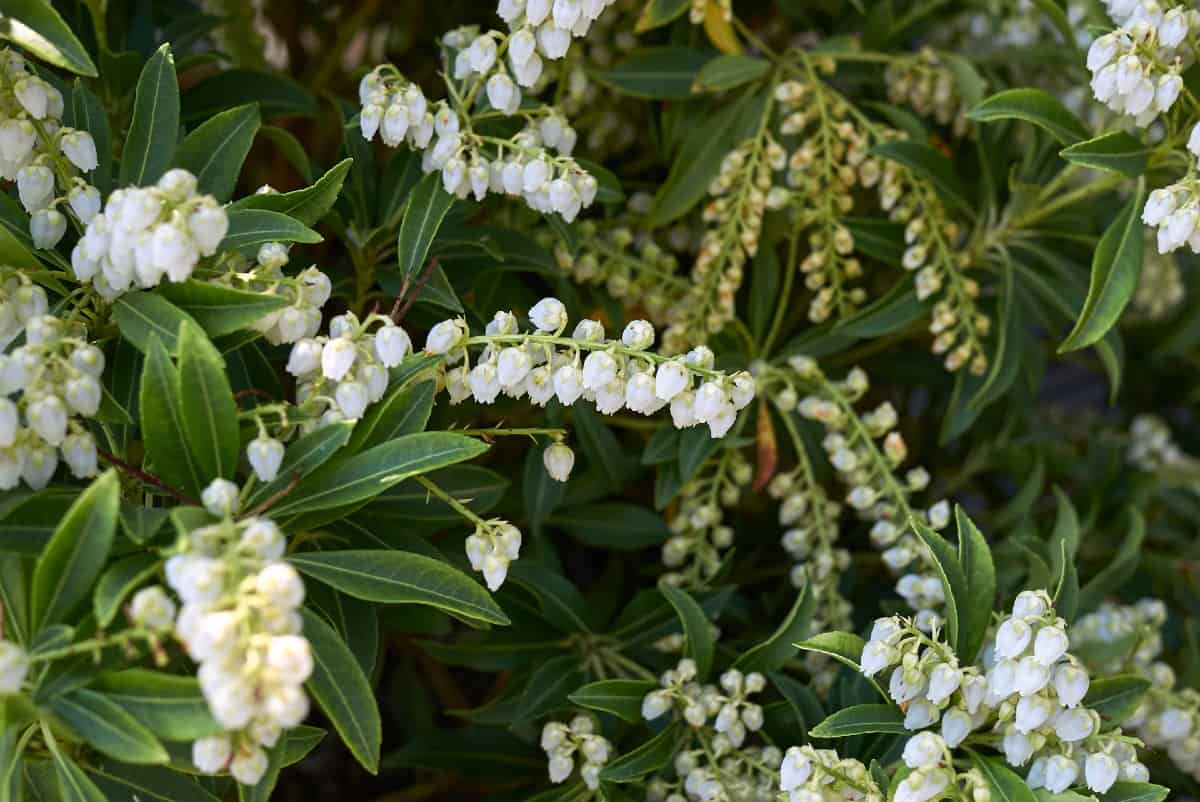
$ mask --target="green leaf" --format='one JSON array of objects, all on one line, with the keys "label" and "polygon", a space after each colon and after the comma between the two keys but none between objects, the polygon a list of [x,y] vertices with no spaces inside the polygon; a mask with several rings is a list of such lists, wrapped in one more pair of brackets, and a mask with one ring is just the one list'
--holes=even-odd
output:
[{"label": "green leaf", "polygon": [[1001,761],[992,757],[983,756],[971,750],[967,750],[972,763],[982,773],[990,788],[993,802],[1037,802],[1037,797],[1021,777],[1016,774]]},{"label": "green leaf", "polygon": [[744,672],[758,671],[769,672],[781,669],[799,650],[797,642],[801,641],[810,629],[817,600],[811,589],[811,582],[806,579],[789,613],[776,630],[767,639],[744,652],[734,663],[734,667]]},{"label": "green leaf", "polygon": [[195,320],[188,314],[157,293],[145,291],[135,291],[123,295],[113,302],[112,312],[123,337],[143,353],[147,352],[153,339],[161,341],[169,352],[177,353],[179,330],[184,323],[196,324]]},{"label": "green leaf", "polygon": [[569,695],[569,700],[578,706],[610,713],[627,722],[636,723],[641,721],[641,708],[644,697],[659,686],[651,680],[614,679],[594,682],[584,686]]},{"label": "green leaf", "polygon": [[816,725],[808,734],[813,737],[830,738],[876,733],[892,733],[903,734],[907,732],[904,725],[904,714],[897,706],[890,704],[864,704],[850,707],[837,711]]},{"label": "green leaf", "polygon": [[115,563],[102,574],[94,589],[93,598],[93,609],[98,624],[102,627],[108,627],[116,616],[124,599],[137,587],[155,574],[160,562],[155,556],[148,554],[134,554]]},{"label": "green leaf", "polygon": [[247,209],[258,209],[272,211],[289,216],[308,226],[313,226],[329,212],[340,193],[354,160],[348,157],[332,167],[313,184],[306,188],[285,193],[272,193],[254,194],[238,200],[230,206],[230,210]]},{"label": "green leaf", "polygon": [[1140,277],[1145,246],[1140,214],[1145,200],[1145,181],[1141,178],[1131,199],[1108,227],[1094,252],[1088,293],[1079,317],[1074,328],[1058,349],[1060,353],[1085,347],[1096,343],[1114,326],[1131,298]]},{"label": "green leaf", "polygon": [[955,510],[958,538],[958,556],[965,582],[966,594],[963,605],[959,610],[963,633],[960,637],[958,653],[965,663],[973,663],[985,639],[995,601],[997,587],[996,572],[990,548],[987,541],[961,507],[956,505]]},{"label": "green leaf", "polygon": [[670,23],[682,16],[692,5],[692,0],[646,0],[645,7],[636,25],[635,33],[643,33]]},{"label": "green leaf", "polygon": [[185,137],[175,155],[174,165],[188,170],[196,176],[199,192],[210,194],[223,203],[228,201],[232,195],[243,165],[261,124],[261,120],[257,104],[247,104],[221,112],[208,119]]},{"label": "green leaf", "polygon": [[[110,802],[221,802],[218,798],[203,787],[196,779],[169,767],[126,764],[114,761],[104,761],[98,766],[89,766],[86,771]],[[290,737],[290,732],[283,737]]]},{"label": "green leaf", "polygon": [[439,560],[411,552],[376,550],[340,550],[294,554],[288,558],[300,571],[350,596],[383,604],[421,604],[436,607],[459,617],[503,625],[509,623],[509,619],[483,588],[462,572]]},{"label": "green leaf", "polygon": [[662,768],[674,757],[683,734],[682,725],[677,722],[668,726],[654,737],[632,750],[610,761],[600,772],[600,779],[607,782],[628,783],[639,779]]},{"label": "green leaf", "polygon": [[328,624],[310,610],[302,609],[304,633],[312,648],[314,668],[306,687],[328,718],[353,755],[368,772],[374,774],[378,772],[382,736],[379,710],[369,683],[351,652]]},{"label": "green leaf", "polygon": [[444,219],[454,202],[454,197],[444,190],[440,173],[435,171],[423,177],[408,196],[402,218],[397,241],[398,264],[400,275],[415,279],[424,268],[429,250]]},{"label": "green leaf", "polygon": [[671,534],[662,517],[642,507],[622,502],[609,501],[602,503],[567,508],[556,513],[550,519],[551,524],[565,531],[577,540],[590,546],[628,551],[636,550],[663,543]]},{"label": "green leaf", "polygon": [[410,477],[474,458],[487,450],[488,446],[475,438],[444,432],[422,432],[403,436],[371,448],[325,469],[303,480],[293,493],[278,504],[272,511],[276,517],[348,505],[374,498],[388,488]]},{"label": "green leaf", "polygon": [[147,60],[137,83],[132,119],[122,153],[119,182],[121,186],[144,186],[156,182],[170,165],[174,156],[179,128],[180,100],[174,61],[169,44],[164,44]]},{"label": "green leaf", "polygon": [[546,568],[531,561],[518,561],[509,566],[509,579],[536,599],[543,618],[552,625],[567,633],[590,632],[588,604],[573,583]]},{"label": "green leaf", "polygon": [[55,774],[58,782],[60,797],[54,802],[110,802],[107,798],[77,764],[56,748],[52,750]]},{"label": "green leaf", "polygon": [[1145,171],[1153,148],[1144,144],[1125,131],[1114,131],[1069,146],[1060,151],[1060,156],[1069,162],[1087,167],[1119,173],[1131,177],[1140,177]]},{"label": "green leaf", "polygon": [[168,741],[188,741],[218,733],[221,727],[213,718],[196,679],[147,669],[133,668],[101,675],[93,686],[158,737]]},{"label": "green leaf", "polygon": [[1083,704],[1099,713],[1106,726],[1118,725],[1136,710],[1151,683],[1145,678],[1132,674],[1117,674],[1096,679],[1091,682]]},{"label": "green leaf", "polygon": [[137,764],[164,763],[168,760],[167,751],[154,735],[114,701],[95,691],[83,688],[54,697],[48,704],[55,714],[88,743],[99,751],[123,762]]},{"label": "green leaf", "polygon": [[766,75],[770,68],[770,62],[764,59],[742,55],[727,55],[723,54],[707,62],[700,70],[696,77],[692,87],[692,92],[725,91],[757,80]]},{"label": "green leaf", "polygon": [[1105,598],[1120,589],[1133,575],[1140,561],[1141,552],[1140,548],[1146,532],[1146,525],[1144,517],[1136,508],[1128,507],[1129,521],[1126,534],[1115,555],[1108,559],[1103,568],[1081,588],[1079,596],[1079,612],[1088,612],[1098,608]]},{"label": "green leaf", "polygon": [[5,0],[0,5],[0,38],[7,40],[49,64],[86,77],[96,77],[98,72],[86,49],[48,0]]},{"label": "green leaf", "polygon": [[915,528],[917,534],[929,550],[943,587],[945,598],[943,613],[946,623],[947,639],[961,659],[967,659],[959,650],[963,634],[973,643],[979,635],[965,628],[967,622],[959,617],[959,602],[966,603],[968,599],[965,576],[954,549],[939,535],[926,525],[917,522]]},{"label": "green leaf", "polygon": [[1078,606],[1079,584],[1075,559],[1080,537],[1080,526],[1077,514],[1069,499],[1057,486],[1055,492],[1058,504],[1055,526],[1049,542],[1049,552],[1052,575],[1055,579],[1054,598],[1054,605],[1059,615],[1069,622],[1073,620]]},{"label": "green leaf", "polygon": [[255,506],[285,490],[296,477],[303,478],[325,463],[348,442],[355,427],[354,421],[339,421],[321,427],[301,437],[288,446],[278,475],[272,482],[259,485],[250,495],[246,502],[247,507]]},{"label": "green leaf", "polygon": [[627,59],[608,70],[593,72],[595,78],[624,94],[643,99],[686,99],[691,95],[693,83],[697,80],[702,67],[712,59],[711,53],[687,47],[665,46],[636,49]]},{"label": "green leaf", "polygon": [[1057,99],[1044,90],[1028,88],[1020,88],[1002,91],[983,100],[967,113],[968,118],[977,122],[988,122],[1007,119],[1017,119],[1032,123],[1046,131],[1063,145],[1069,145],[1089,138],[1089,132],[1085,125]]},{"label": "green leaf", "polygon": [[238,250],[248,255],[254,252],[261,244],[269,242],[295,242],[311,244],[323,241],[322,236],[297,220],[285,214],[263,209],[233,209],[228,212],[229,226],[226,236],[219,246],[219,250]]},{"label": "green leaf", "polygon": [[898,163],[908,168],[917,176],[928,180],[933,189],[945,203],[969,215],[974,215],[974,206],[967,188],[963,183],[951,161],[928,145],[910,141],[897,141],[881,144],[872,149],[872,154]]},{"label": "green leaf", "polygon": [[76,79],[71,90],[71,109],[73,117],[72,124],[78,129],[88,131],[92,136],[97,150],[98,164],[91,174],[92,181],[104,197],[112,186],[112,134],[106,110],[102,102],[95,94],[85,87],[81,79]]},{"label": "green leaf", "polygon": [[826,632],[814,636],[797,644],[798,649],[827,655],[857,672],[860,670],[860,661],[865,642],[861,637],[849,632]]},{"label": "green leaf", "polygon": [[120,483],[114,470],[109,470],[96,479],[73,503],[39,557],[34,568],[31,597],[31,618],[34,630],[64,620],[75,606],[85,599],[103,568],[111,547],[117,524],[120,489]]},{"label": "green leaf", "polygon": [[1170,788],[1150,783],[1128,782],[1116,782],[1101,798],[1105,802],[1162,802],[1171,792]]},{"label": "green leaf", "polygon": [[715,649],[715,642],[711,623],[698,603],[685,591],[679,588],[660,582],[658,588],[675,610],[682,624],[687,643],[686,655],[694,660],[697,666],[697,677],[700,682],[706,681],[711,671]]},{"label": "green leaf", "polygon": [[163,283],[151,297],[162,297],[169,301],[189,318],[194,321],[211,337],[217,337],[248,328],[266,316],[289,306],[291,302],[284,296],[245,291],[203,281],[190,280],[180,283]]},{"label": "green leaf", "polygon": [[544,661],[534,669],[523,691],[515,717],[518,722],[536,719],[557,708],[566,706],[568,690],[576,686],[585,678],[582,669],[580,656],[576,654],[566,654]]},{"label": "green leaf", "polygon": [[239,461],[240,443],[237,406],[227,379],[224,360],[199,327],[193,324],[184,324],[180,329],[179,372],[181,385],[188,390],[182,394],[181,409],[189,450],[206,479],[233,478]]},{"label": "green leaf", "polygon": [[357,451],[383,444],[402,436],[424,431],[433,408],[436,385],[432,380],[414,382],[405,382],[394,388],[379,402],[372,405],[366,414],[356,425],[350,444],[351,450]]},{"label": "green leaf", "polygon": [[196,497],[207,484],[207,479],[189,449],[183,416],[182,393],[179,373],[161,342],[152,336],[143,367],[140,394],[140,408],[141,426],[146,452],[158,473],[166,482]]}]

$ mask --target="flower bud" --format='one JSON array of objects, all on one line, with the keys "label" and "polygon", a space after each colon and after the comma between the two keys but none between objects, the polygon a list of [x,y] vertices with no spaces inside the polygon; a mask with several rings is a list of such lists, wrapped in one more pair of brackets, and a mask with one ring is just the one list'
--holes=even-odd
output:
[{"label": "flower bud", "polygon": [[212,481],[202,492],[201,499],[206,510],[211,514],[218,517],[224,517],[234,514],[237,510],[239,503],[239,491],[237,486],[228,480],[220,478]]},{"label": "flower bud", "polygon": [[561,482],[566,482],[570,476],[575,460],[575,455],[571,448],[562,443],[554,443],[543,451],[543,463],[548,474],[555,480]]},{"label": "flower bud", "polygon": [[272,438],[261,435],[247,445],[247,459],[259,480],[265,482],[272,482],[277,476],[286,450],[282,442]]}]

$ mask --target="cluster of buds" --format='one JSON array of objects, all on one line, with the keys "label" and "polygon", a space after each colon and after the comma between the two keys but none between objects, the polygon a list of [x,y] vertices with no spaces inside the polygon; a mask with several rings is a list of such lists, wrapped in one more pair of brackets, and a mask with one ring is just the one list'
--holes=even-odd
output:
[{"label": "cluster of buds", "polygon": [[27,652],[19,644],[5,640],[0,640],[0,695],[16,694],[20,692],[30,668],[30,662]]},{"label": "cluster of buds", "polygon": [[[629,306],[644,307],[650,320],[657,324],[682,322],[686,314],[683,300],[690,288],[690,282],[678,274],[678,259],[647,236],[639,238],[626,226],[606,228],[591,220],[581,222],[577,227],[579,246],[574,254],[556,234],[553,249],[557,264],[576,284],[601,285],[609,295]],[[662,347],[666,353],[677,353],[687,349],[688,338],[680,335],[677,327],[670,327],[664,332]]]},{"label": "cluster of buds", "polygon": [[[314,668],[309,643],[303,636],[299,610],[305,595],[303,581],[283,558],[287,539],[274,522],[265,518],[236,519],[239,489],[228,480],[216,479],[204,490],[201,501],[214,520],[183,535],[176,554],[168,559],[165,569],[168,584],[183,602],[174,623],[175,633],[193,660],[200,664],[197,677],[211,714],[225,732],[193,743],[193,761],[200,772],[213,773],[227,769],[240,784],[255,785],[269,767],[266,749],[273,747],[283,731],[300,725],[310,708],[303,686]],[[133,604],[134,621],[156,628],[175,611],[160,589]]]},{"label": "cluster of buds", "polygon": [[69,209],[79,223],[86,225],[100,209],[100,193],[80,175],[95,170],[98,165],[97,148],[90,133],[62,126],[64,98],[58,89],[32,72],[22,55],[10,49],[0,49],[0,178],[16,182],[20,201],[30,216],[30,233],[36,248],[53,248],[62,238],[68,226],[67,216],[58,207]]},{"label": "cluster of buds", "polygon": [[742,490],[752,479],[752,468],[738,450],[725,450],[708,460],[698,475],[681,489],[681,499],[676,512],[668,522],[672,534],[662,546],[662,563],[671,570],[663,575],[663,580],[675,586],[703,587],[719,572],[723,554],[734,542],[734,528],[725,523],[723,507],[733,507],[741,497]]},{"label": "cluster of buds", "polygon": [[[929,553],[907,522],[911,519],[921,520],[937,531],[947,526],[950,516],[949,504],[943,499],[924,511],[912,508],[908,497],[928,487],[930,474],[919,466],[908,469],[902,478],[896,475],[907,456],[907,447],[897,427],[899,417],[891,403],[884,402],[871,412],[859,415],[853,405],[869,391],[869,379],[861,368],[853,368],[842,381],[829,381],[812,358],[800,355],[788,360],[793,373],[779,372],[783,385],[772,398],[784,415],[794,410],[805,418],[819,422],[827,431],[822,443],[831,464],[849,489],[844,503],[864,519],[873,522],[870,534],[872,543],[883,551],[883,560],[892,572],[900,575],[895,589],[917,613],[917,623],[927,632],[942,620],[936,610],[944,600],[941,584]],[[809,393],[800,399],[798,389]]]},{"label": "cluster of buds", "polygon": [[676,779],[655,778],[647,786],[647,800],[662,802],[682,802],[689,799],[698,802],[768,802],[773,799],[778,767],[783,756],[774,746],[761,747],[746,744],[747,734],[759,731],[763,724],[763,709],[749,698],[765,689],[766,679],[756,671],[746,674],[732,668],[721,675],[719,686],[698,683],[695,662],[686,657],[660,677],[661,688],[650,692],[643,700],[642,713],[645,720],[654,720],[673,710],[689,725],[689,736],[676,754],[673,764]]},{"label": "cluster of buds", "polygon": [[[522,334],[515,314],[498,311],[481,336],[470,336],[465,320],[458,318],[441,321],[429,331],[424,351],[444,356],[444,385],[453,404],[472,397],[479,403],[492,404],[501,393],[514,398],[527,398],[540,407],[554,398],[567,407],[581,398],[594,404],[601,414],[611,415],[624,408],[649,416],[669,405],[672,419],[678,429],[706,423],[713,437],[724,437],[740,412],[754,398],[754,380],[746,371],[729,376],[713,369],[714,353],[699,346],[683,357],[667,358],[649,350],[656,340],[653,326],[645,320],[634,320],[625,327],[619,340],[606,340],[604,326],[596,320],[581,320],[569,337],[563,335],[569,322],[565,306],[556,298],[543,298],[528,311],[534,331]],[[469,350],[473,345],[484,348],[472,367]]]},{"label": "cluster of buds", "polygon": [[[1157,230],[1157,245],[1159,254],[1167,254],[1187,244],[1193,253],[1200,253],[1200,178],[1197,174],[1197,164],[1193,163],[1189,167],[1187,175],[1174,183],[1150,192],[1143,209],[1142,222]],[[1200,159],[1200,122],[1192,127],[1187,146],[1192,158]]]},{"label": "cluster of buds", "polygon": [[1104,794],[1118,780],[1145,781],[1147,768],[1138,762],[1130,739],[1117,732],[1100,734],[1100,715],[1082,704],[1090,685],[1089,674],[1078,658],[1068,651],[1070,644],[1065,622],[1056,616],[1046,591],[1024,591],[1016,597],[1011,615],[1002,620],[981,654],[981,666],[962,665],[935,629],[932,637],[924,635],[908,620],[898,617],[877,619],[861,657],[861,671],[870,677],[892,666],[888,691],[895,703],[906,706],[905,728],[920,731],[940,723],[940,739],[910,743],[914,755],[956,749],[972,732],[990,730],[998,741],[1007,762],[1014,767],[1029,766],[1027,782],[1057,794],[1078,783]]},{"label": "cluster of buds", "polygon": [[595,721],[587,715],[577,715],[567,724],[555,721],[548,722],[543,728],[541,736],[541,747],[547,756],[549,777],[552,783],[559,784],[569,778],[574,771],[576,754],[581,759],[580,777],[587,788],[594,791],[599,787],[599,773],[611,756],[612,746],[606,738],[596,733]]},{"label": "cluster of buds", "polygon": [[959,137],[966,133],[968,124],[961,98],[958,93],[954,73],[944,63],[935,50],[926,46],[916,55],[890,62],[885,72],[889,100],[894,104],[907,105],[922,116],[932,116],[940,125],[952,125],[954,134]]},{"label": "cluster of buds", "polygon": [[411,341],[405,330],[383,315],[373,314],[361,321],[352,313],[348,312],[331,319],[327,335],[300,339],[294,344],[286,368],[297,380],[296,402],[302,406],[313,404],[323,410],[313,425],[323,425],[341,420],[356,420],[362,417],[369,405],[381,399],[387,388],[389,380],[388,369],[397,366],[411,351]]},{"label": "cluster of buds", "polygon": [[[796,147],[788,158],[786,180],[801,223],[805,223],[808,252],[799,265],[807,288],[814,293],[808,312],[810,321],[818,323],[848,314],[867,300],[864,288],[854,285],[863,277],[863,266],[855,256],[855,238],[841,220],[855,210],[857,186],[869,189],[879,186],[886,164],[868,154],[875,142],[849,103],[814,74],[809,81],[790,80],[777,85],[774,97],[781,107],[780,135],[787,140],[799,136]],[[819,61],[818,68],[832,71],[833,64]]]},{"label": "cluster of buds", "polygon": [[13,489],[21,480],[37,490],[46,486],[57,469],[60,457],[76,478],[87,478],[97,474],[97,446],[85,419],[96,416],[102,399],[101,375],[106,364],[102,351],[87,342],[84,328],[46,313],[48,304],[44,291],[20,275],[8,277],[0,291],[0,319],[23,321],[24,344],[0,356],[0,489]]},{"label": "cluster of buds", "polygon": [[989,802],[992,798],[990,786],[979,769],[971,769],[964,772],[955,772],[950,748],[945,739],[933,732],[922,732],[912,737],[906,742],[902,755],[903,762],[911,771],[898,783],[894,797],[895,802],[924,802],[949,795],[952,799],[969,800],[973,802]]},{"label": "cluster of buds", "polygon": [[1200,694],[1193,688],[1177,687],[1175,672],[1162,658],[1163,645],[1161,630],[1166,620],[1166,607],[1160,600],[1147,598],[1130,605],[1105,603],[1094,612],[1080,618],[1073,626],[1071,636],[1072,649],[1081,654],[1085,660],[1094,660],[1100,670],[1111,673],[1136,673],[1150,682],[1151,686],[1132,715],[1121,723],[1132,730],[1150,747],[1163,750],[1175,765],[1195,778],[1200,779]]},{"label": "cluster of buds", "polygon": [[479,521],[473,534],[466,539],[465,548],[472,570],[483,573],[488,589],[494,592],[499,589],[505,581],[510,563],[518,559],[522,542],[522,534],[519,529],[504,519],[492,519],[485,521]]},{"label": "cluster of buds", "polygon": [[1132,310],[1141,321],[1160,322],[1169,318],[1185,299],[1187,292],[1178,263],[1170,254],[1159,254],[1147,235],[1147,245],[1144,250],[1142,270],[1131,302]]},{"label": "cluster of buds", "polygon": [[[807,745],[788,749],[780,765],[779,790],[783,792],[786,802],[816,802],[820,800],[842,800],[846,802],[883,802],[885,795],[878,786],[865,766],[858,760],[840,758],[835,750],[820,750]],[[901,802],[921,802],[916,799],[910,798]]]},{"label": "cluster of buds", "polygon": [[1191,471],[1197,468],[1196,459],[1182,450],[1175,440],[1167,423],[1160,417],[1150,414],[1139,414],[1132,421],[1130,427],[1129,442],[1126,452],[1126,460],[1141,471],[1152,472]]},{"label": "cluster of buds", "polygon": [[708,14],[717,14],[719,18],[727,22],[732,20],[732,0],[691,0],[691,5],[689,11],[689,21],[693,24],[701,24],[705,22]]},{"label": "cluster of buds", "polygon": [[1194,34],[1200,27],[1200,11],[1179,6],[1166,10],[1155,0],[1132,3],[1119,28],[1096,39],[1087,52],[1087,66],[1092,74],[1091,87],[1096,99],[1115,112],[1132,116],[1138,126],[1147,126],[1172,107],[1183,89],[1182,72],[1195,61],[1196,49]]},{"label": "cluster of buds", "polygon": [[212,196],[198,194],[196,177],[186,170],[178,168],[167,171],[154,186],[117,189],[109,197],[103,211],[92,216],[70,257],[74,276],[82,283],[90,283],[102,298],[111,300],[135,287],[144,289],[156,286],[165,278],[172,282],[183,282],[190,278],[201,258],[214,255],[228,230],[228,217],[224,208]]},{"label": "cluster of buds", "polygon": [[743,143],[725,156],[715,177],[709,187],[710,200],[703,210],[702,217],[706,229],[691,272],[692,285],[680,303],[686,314],[672,318],[665,338],[673,342],[701,342],[722,329],[734,316],[737,292],[743,281],[747,263],[757,254],[765,211],[779,208],[788,203],[789,193],[785,188],[772,188],[774,173],[786,167],[786,152],[772,137],[765,123],[759,134]]},{"label": "cluster of buds", "polygon": [[332,284],[327,275],[313,265],[293,277],[285,276],[283,268],[289,261],[288,247],[281,243],[273,242],[260,245],[253,264],[235,252],[223,253],[217,266],[225,271],[210,282],[244,291],[283,298],[290,304],[266,315],[252,324],[252,328],[262,333],[265,339],[273,345],[292,344],[303,338],[313,338],[319,331],[322,319],[321,309],[331,296]]}]

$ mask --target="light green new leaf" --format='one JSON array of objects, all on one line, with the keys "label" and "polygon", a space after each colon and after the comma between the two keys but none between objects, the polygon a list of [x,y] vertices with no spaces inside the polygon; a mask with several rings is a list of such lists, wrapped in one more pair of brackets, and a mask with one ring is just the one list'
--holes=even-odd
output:
[{"label": "light green new leaf", "polygon": [[98,72],[86,49],[48,0],[4,0],[0,5],[0,38],[10,41],[38,58],[52,65],[86,77],[96,77]]},{"label": "light green new leaf", "polygon": [[1143,227],[1140,218],[1146,195],[1144,179],[1140,179],[1133,195],[1105,232],[1094,252],[1088,293],[1075,327],[1059,347],[1060,353],[1086,347],[1099,341],[1116,323],[1132,296],[1141,273],[1144,251]]},{"label": "light green new leaf", "polygon": [[170,484],[197,497],[207,484],[207,477],[190,451],[184,423],[180,375],[161,341],[156,337],[151,337],[143,367],[139,401],[142,434],[147,454],[161,477]]},{"label": "light green new leaf", "polygon": [[247,104],[232,108],[214,115],[188,134],[180,144],[175,156],[174,165],[188,170],[196,176],[199,192],[213,195],[221,203],[228,201],[233,193],[243,164],[250,150],[261,123],[258,104]]},{"label": "light green new leaf", "polygon": [[350,596],[382,604],[420,604],[436,607],[459,617],[503,625],[509,623],[508,618],[485,590],[468,576],[445,562],[412,552],[377,550],[339,550],[294,554],[288,558],[300,571]]},{"label": "light green new leaf", "polygon": [[123,601],[133,590],[144,582],[156,572],[161,561],[152,555],[143,553],[129,556],[118,561],[102,574],[95,587],[93,595],[93,609],[98,624],[102,627],[107,627],[115,618]]},{"label": "light green new leaf", "polygon": [[712,625],[701,607],[686,591],[661,582],[658,588],[674,608],[682,624],[687,644],[686,655],[695,661],[697,668],[697,679],[702,682],[706,680],[711,672],[715,649],[715,642]]},{"label": "light green new leaf", "polygon": [[179,373],[182,388],[186,388],[181,400],[184,427],[190,452],[206,480],[219,478],[233,479],[239,460],[240,443],[236,403],[229,383],[223,358],[197,325],[186,323],[180,328]]},{"label": "light green new leaf", "polygon": [[627,722],[636,723],[641,720],[642,703],[645,696],[658,687],[658,683],[648,680],[614,679],[595,682],[583,686],[567,696],[570,701],[579,706],[610,713]]},{"label": "light green new leaf", "polygon": [[1044,90],[1027,88],[1019,88],[1002,91],[983,100],[967,113],[968,118],[977,122],[987,122],[1005,119],[1019,119],[1034,124],[1046,131],[1065,146],[1089,138],[1089,132],[1085,125],[1056,98]]},{"label": "light green new leaf", "polygon": [[959,656],[967,663],[973,662],[984,642],[995,600],[997,584],[995,567],[990,548],[986,540],[961,507],[956,505],[955,512],[958,537],[958,556],[965,582],[966,597],[958,611],[965,631],[960,637]]},{"label": "light green new leaf", "polygon": [[304,480],[295,491],[276,506],[273,512],[276,516],[290,515],[348,505],[368,500],[407,478],[471,459],[485,452],[489,447],[479,440],[467,436],[442,432],[422,432],[401,437],[366,450],[315,474]]},{"label": "light green new leaf", "polygon": [[1069,162],[1092,168],[1114,172],[1137,178],[1145,172],[1152,149],[1124,131],[1114,131],[1072,145],[1060,151],[1060,156]]},{"label": "light green new leaf", "polygon": [[107,559],[117,526],[120,490],[119,480],[114,470],[109,470],[97,478],[71,505],[39,557],[34,568],[31,595],[31,618],[34,631],[64,619],[71,610],[88,596]]},{"label": "light green new leaf", "polygon": [[277,212],[293,218],[308,226],[316,225],[334,205],[353,163],[353,159],[347,158],[335,165],[309,187],[285,193],[267,193],[250,195],[232,204],[229,210],[258,209]]},{"label": "light green new leaf", "polygon": [[444,190],[440,174],[435,171],[421,179],[409,195],[402,218],[397,241],[397,254],[400,275],[415,279],[424,268],[429,250],[444,219],[454,202],[454,197]]},{"label": "light green new leaf", "polygon": [[120,173],[120,185],[146,186],[157,181],[170,165],[174,156],[179,126],[180,102],[178,84],[173,57],[169,44],[163,44],[149,59],[141,72],[136,89],[132,120],[122,153]]},{"label": "light green new leaf", "polygon": [[837,711],[812,728],[808,735],[815,737],[828,738],[843,737],[874,733],[896,733],[901,734],[907,732],[904,723],[904,714],[895,704],[864,704],[850,707]]},{"label": "light green new leaf", "polygon": [[48,703],[53,712],[95,749],[120,761],[135,764],[167,763],[168,753],[160,741],[146,728],[114,701],[93,690],[83,688],[56,696]]},{"label": "light green new leaf", "polygon": [[309,640],[313,655],[314,669],[306,687],[328,718],[353,755],[366,770],[373,774],[378,772],[382,737],[380,715],[370,684],[349,649],[330,626],[315,613],[306,609],[302,613],[304,621],[304,635]]}]

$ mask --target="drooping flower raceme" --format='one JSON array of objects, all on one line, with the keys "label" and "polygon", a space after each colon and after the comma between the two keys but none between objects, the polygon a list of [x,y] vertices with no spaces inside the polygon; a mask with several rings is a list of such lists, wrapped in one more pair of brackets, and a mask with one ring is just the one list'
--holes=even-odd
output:
[{"label": "drooping flower raceme", "polygon": [[228,230],[228,215],[212,196],[198,194],[196,177],[182,169],[172,169],[165,173],[154,186],[117,189],[109,197],[103,211],[93,217],[72,252],[71,265],[76,278],[83,283],[90,283],[103,298],[111,300],[132,289],[154,287],[163,281],[182,282],[190,278],[201,258],[214,255]]},{"label": "drooping flower raceme", "polygon": [[310,266],[293,277],[286,276],[282,269],[289,261],[288,249],[283,243],[271,242],[260,245],[253,263],[233,251],[221,253],[216,268],[221,271],[209,282],[243,291],[285,299],[289,304],[265,315],[250,326],[263,334],[265,339],[273,345],[294,343],[302,338],[313,337],[318,333],[322,321],[321,310],[331,295],[332,285],[329,277],[315,266]]},{"label": "drooping flower raceme", "polygon": [[587,788],[594,790],[599,787],[599,772],[608,761],[613,751],[611,743],[605,738],[597,733],[595,721],[587,715],[577,715],[567,724],[555,721],[548,722],[543,727],[540,744],[548,759],[548,771],[551,782],[556,784],[564,782],[574,772],[576,756],[580,762],[580,776]]},{"label": "drooping flower raceme", "polygon": [[[667,407],[677,429],[705,424],[713,437],[721,438],[732,428],[738,413],[754,399],[755,382],[748,372],[727,375],[713,369],[713,353],[701,346],[681,357],[667,358],[650,351],[656,335],[650,323],[638,319],[625,326],[620,339],[607,340],[602,324],[593,320],[580,320],[569,337],[564,335],[568,322],[565,306],[557,298],[543,298],[528,311],[534,331],[521,333],[517,317],[509,312],[498,312],[481,335],[472,336],[463,318],[441,321],[430,330],[424,351],[445,356],[443,381],[452,405],[473,397],[478,403],[491,404],[502,394],[515,398],[526,398],[539,407],[556,398],[566,407],[581,399],[595,404],[597,411],[609,416],[624,408],[649,416]],[[473,365],[469,350],[477,346],[483,348]]]},{"label": "drooping flower raceme", "polygon": [[105,364],[103,352],[88,343],[83,327],[46,313],[48,302],[45,292],[19,273],[10,273],[0,292],[0,318],[5,321],[5,335],[11,342],[14,324],[25,332],[23,344],[0,355],[0,489],[12,489],[22,480],[33,489],[47,486],[61,459],[78,479],[96,475],[98,454],[95,440],[85,420],[98,414],[103,393],[100,380]]},{"label": "drooping flower raceme", "polygon": [[215,480],[203,492],[203,502],[212,520],[181,537],[177,553],[166,561],[166,581],[182,602],[175,621],[175,633],[193,660],[200,664],[197,677],[211,713],[225,732],[193,743],[193,761],[200,772],[213,773],[227,769],[241,784],[255,785],[267,769],[266,749],[272,748],[284,731],[298,726],[308,713],[309,700],[302,686],[314,668],[308,641],[303,636],[299,610],[305,595],[304,584],[295,570],[282,559],[287,541],[276,523],[266,518],[237,518],[238,487],[225,480]]}]

